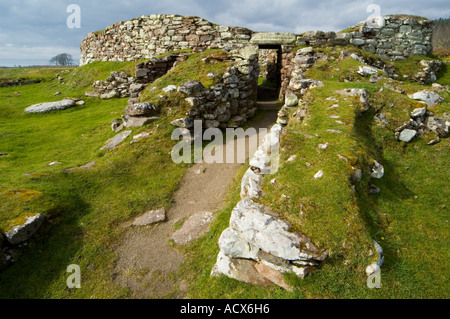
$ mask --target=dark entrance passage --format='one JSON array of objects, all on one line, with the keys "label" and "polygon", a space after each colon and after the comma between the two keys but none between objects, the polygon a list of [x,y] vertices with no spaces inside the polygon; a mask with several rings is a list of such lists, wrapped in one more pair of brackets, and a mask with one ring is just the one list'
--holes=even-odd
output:
[{"label": "dark entrance passage", "polygon": [[281,63],[282,59],[282,54],[281,45],[258,44],[259,50],[259,54],[260,74],[258,84],[258,101],[274,101],[278,99],[281,86],[281,71],[282,67]]}]

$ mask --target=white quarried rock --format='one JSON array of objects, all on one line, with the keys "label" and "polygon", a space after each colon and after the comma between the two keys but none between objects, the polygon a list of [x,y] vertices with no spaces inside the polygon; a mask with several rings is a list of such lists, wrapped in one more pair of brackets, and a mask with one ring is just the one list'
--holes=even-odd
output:
[{"label": "white quarried rock", "polygon": [[371,167],[371,177],[375,178],[380,179],[384,176],[384,169],[383,165],[382,165],[376,161],[375,160]]},{"label": "white quarried rock", "polygon": [[279,147],[280,135],[283,129],[281,125],[275,124],[268,133],[265,137],[263,142],[253,156],[250,161],[250,166],[260,169],[260,174],[272,174],[278,168],[279,160]]},{"label": "white quarried rock", "polygon": [[262,189],[261,186],[263,179],[261,175],[256,173],[250,168],[249,168],[244,175],[241,184],[241,199],[247,198],[248,197],[252,199],[259,199],[262,193]]},{"label": "white quarried rock", "polygon": [[414,109],[411,113],[411,118],[415,118],[424,116],[425,115],[427,111],[427,107],[422,107],[424,108],[418,108]]},{"label": "white quarried rock", "polygon": [[173,85],[168,85],[170,86],[165,87],[162,91],[167,94],[173,93],[177,91],[177,86]]},{"label": "white quarried rock", "polygon": [[238,232],[233,229],[233,228],[228,227],[222,234],[219,239],[219,246],[221,251],[227,256],[234,258],[240,258],[258,260],[257,254],[259,249],[241,238]]},{"label": "white quarried rock", "polygon": [[291,107],[296,106],[298,105],[299,101],[298,97],[294,94],[293,93],[288,96],[287,96],[285,100],[285,104],[287,107]]},{"label": "white quarried rock", "polygon": [[305,242],[303,237],[293,233],[289,232],[290,225],[278,218],[264,212],[264,206],[256,203],[247,198],[238,203],[232,213],[230,220],[230,227],[236,231],[242,239],[254,246],[274,256],[288,260],[308,260],[317,258],[323,255],[309,242]]},{"label": "white quarried rock", "polygon": [[68,99],[63,100],[55,102],[51,102],[35,104],[25,109],[25,113],[47,113],[53,111],[57,111],[64,110],[71,107],[76,106],[76,102],[72,100]]},{"label": "white quarried rock", "polygon": [[314,179],[318,179],[323,177],[323,171],[322,170],[318,171],[314,176]]},{"label": "white quarried rock", "polygon": [[359,66],[359,71],[358,69],[357,73],[363,76],[372,75],[376,75],[380,71],[372,67],[366,66]]}]

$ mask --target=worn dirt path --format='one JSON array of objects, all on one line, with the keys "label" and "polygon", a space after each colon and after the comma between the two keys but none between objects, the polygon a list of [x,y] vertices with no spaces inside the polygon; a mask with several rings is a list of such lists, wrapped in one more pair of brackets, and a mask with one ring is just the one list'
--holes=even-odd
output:
[{"label": "worn dirt path", "polygon": [[[234,163],[213,164],[199,163],[189,167],[178,188],[174,195],[174,203],[167,213],[167,222],[145,227],[130,227],[131,222],[124,226],[129,228],[117,249],[119,257],[116,266],[115,283],[130,289],[132,298],[183,298],[187,288],[177,275],[178,267],[185,259],[184,255],[170,244],[169,240],[175,231],[174,223],[185,221],[194,214],[201,212],[210,212],[215,213],[223,207],[228,188],[236,174],[236,170],[244,164]],[[255,129],[264,128],[269,128],[276,122],[276,104],[272,102],[264,102],[261,107],[264,111],[262,117],[252,125]],[[247,150],[246,159],[249,153],[253,154],[255,150]]]}]

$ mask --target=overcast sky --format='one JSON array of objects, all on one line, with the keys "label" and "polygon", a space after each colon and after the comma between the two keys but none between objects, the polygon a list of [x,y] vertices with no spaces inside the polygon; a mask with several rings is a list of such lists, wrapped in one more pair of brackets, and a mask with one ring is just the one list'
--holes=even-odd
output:
[{"label": "overcast sky", "polygon": [[[65,52],[71,54],[77,63],[80,57],[79,46],[83,38],[90,32],[102,29],[118,21],[122,21],[149,14],[161,13],[199,16],[218,24],[247,27],[255,31],[290,32],[299,33],[312,30],[338,31],[368,18],[371,13],[366,11],[370,4],[377,4],[380,8],[380,15],[395,14],[399,13],[424,16],[433,19],[450,17],[450,0],[402,0],[398,1],[388,0],[351,1],[347,0],[336,1],[302,0],[225,0],[221,1],[207,0],[113,0],[106,1],[94,0],[0,0],[0,65],[13,64],[20,64],[27,59],[46,62],[55,55]],[[67,13],[67,7],[71,4],[77,4],[81,10],[81,28],[68,29],[66,22],[71,13]]]}]

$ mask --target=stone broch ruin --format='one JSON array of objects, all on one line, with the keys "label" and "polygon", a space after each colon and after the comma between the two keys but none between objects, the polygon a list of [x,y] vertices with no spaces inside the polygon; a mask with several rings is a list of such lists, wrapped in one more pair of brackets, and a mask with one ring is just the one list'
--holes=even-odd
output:
[{"label": "stone broch ruin", "polygon": [[[137,65],[135,79],[117,73],[112,75],[110,80],[96,83],[96,87],[102,90],[113,82],[123,83],[123,90],[113,93],[111,97],[131,97],[125,121],[130,127],[136,112],[146,112],[151,115],[151,107],[142,103],[133,104],[143,87],[167,72],[177,63],[183,61],[183,54],[176,53],[162,60],[156,58],[163,53],[186,50],[200,52],[209,49],[219,48],[229,52],[234,64],[225,74],[222,83],[207,90],[199,83],[183,83],[177,90],[191,96],[186,99],[192,107],[186,118],[173,121],[174,125],[190,128],[194,119],[202,119],[207,127],[219,127],[240,126],[256,112],[256,88],[261,65],[265,65],[264,72],[279,84],[281,99],[286,99],[286,106],[297,104],[303,90],[322,85],[320,81],[302,78],[302,72],[322,58],[320,53],[314,51],[313,46],[352,45],[374,54],[385,60],[401,60],[412,55],[432,53],[431,39],[433,30],[433,22],[424,18],[398,15],[373,18],[359,23],[343,32],[310,31],[302,34],[257,32],[244,28],[217,25],[198,17],[171,15],[150,15],[111,25],[104,30],[89,34],[81,44],[82,64],[98,61],[138,61],[146,58],[151,61]],[[288,289],[279,274],[283,272],[293,272],[303,279],[313,266],[317,266],[327,255],[302,234],[289,232],[289,225],[275,216],[262,205],[255,203],[260,194],[260,186],[263,176],[270,173],[266,166],[271,147],[278,142],[283,130],[284,120],[282,115],[250,162],[250,167],[242,181],[241,201],[232,212],[230,227],[225,230],[219,240],[220,253],[211,275],[223,274],[236,279],[263,285],[274,282]],[[375,242],[378,259],[370,268],[380,267],[383,262],[382,248]],[[363,100],[364,92],[356,92]],[[293,52],[294,47],[304,47]],[[192,95],[195,90],[198,94]]]}]

